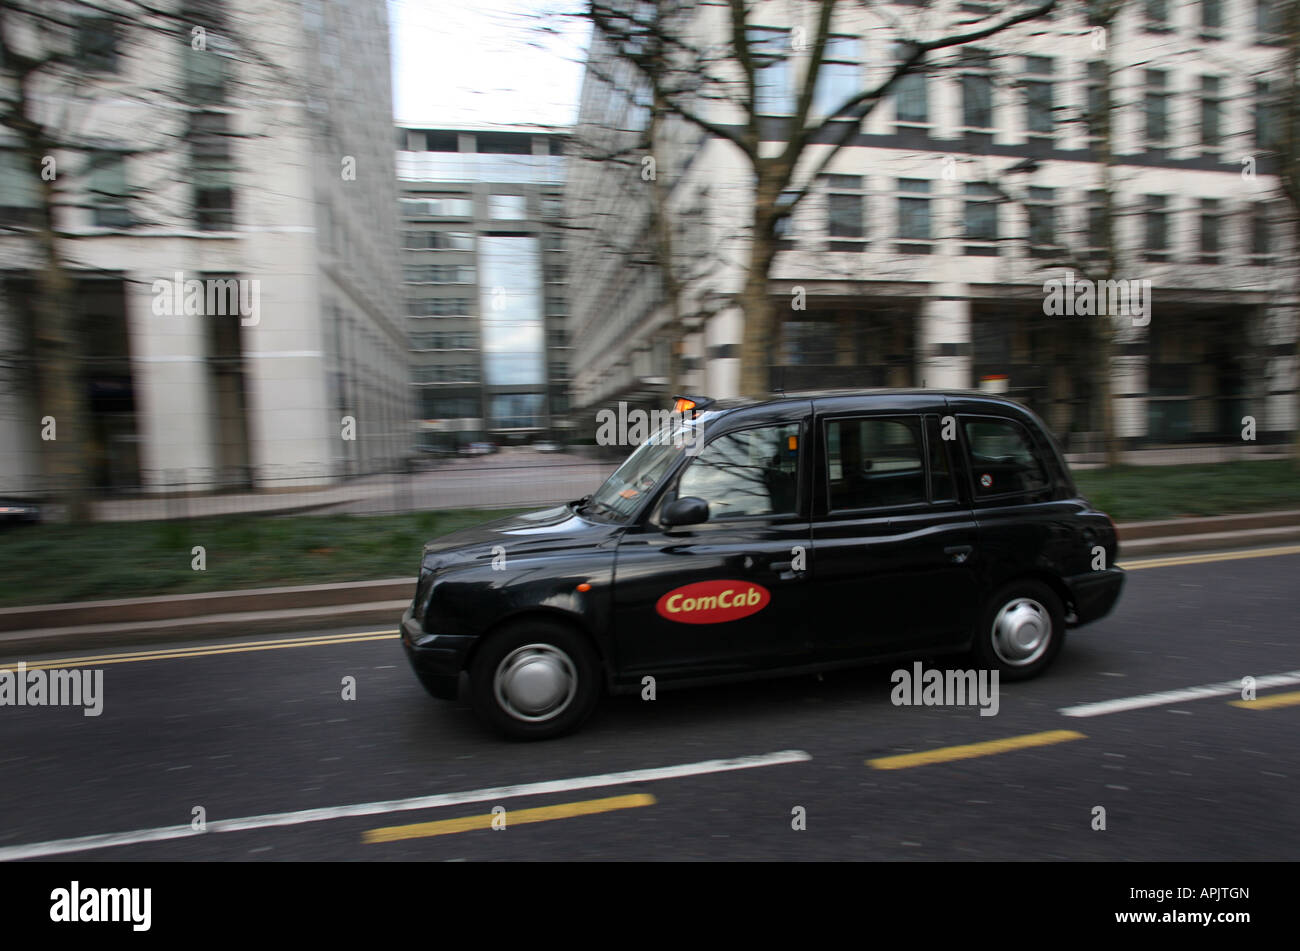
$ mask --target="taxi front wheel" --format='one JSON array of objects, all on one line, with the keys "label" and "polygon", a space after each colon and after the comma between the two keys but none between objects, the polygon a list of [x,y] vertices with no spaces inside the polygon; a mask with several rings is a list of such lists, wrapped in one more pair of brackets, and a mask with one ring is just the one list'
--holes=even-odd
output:
[{"label": "taxi front wheel", "polygon": [[1025,680],[1038,675],[1050,665],[1062,647],[1065,633],[1064,613],[1061,600],[1048,585],[1033,579],[1024,579],[1008,584],[994,594],[987,603],[974,644],[974,653],[981,666],[998,670],[1001,679],[1009,681]]},{"label": "taxi front wheel", "polygon": [[509,736],[524,739],[540,739],[563,735],[576,729],[590,715],[599,697],[599,662],[584,636],[562,624],[543,620],[531,620],[510,625],[491,635],[473,662],[470,673],[472,706],[481,720]]}]

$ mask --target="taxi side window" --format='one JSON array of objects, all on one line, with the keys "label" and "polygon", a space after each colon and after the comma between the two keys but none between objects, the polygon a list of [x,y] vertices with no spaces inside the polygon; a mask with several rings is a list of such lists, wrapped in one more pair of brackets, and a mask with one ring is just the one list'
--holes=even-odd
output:
[{"label": "taxi side window", "polygon": [[970,455],[974,491],[977,498],[1016,492],[1036,491],[1047,487],[1050,481],[1041,460],[1037,457],[1030,436],[1021,425],[1011,420],[963,418],[962,422]]},{"label": "taxi side window", "polygon": [[920,417],[833,419],[826,422],[826,439],[830,508],[834,511],[927,502],[927,491]]},{"label": "taxi side window", "polygon": [[678,498],[697,497],[709,502],[710,520],[740,516],[793,514],[797,506],[798,423],[733,432],[713,440],[686,467],[679,481],[676,494]]}]

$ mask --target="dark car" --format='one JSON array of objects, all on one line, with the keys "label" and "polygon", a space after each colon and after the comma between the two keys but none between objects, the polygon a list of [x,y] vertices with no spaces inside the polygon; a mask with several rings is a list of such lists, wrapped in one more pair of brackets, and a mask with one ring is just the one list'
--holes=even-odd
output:
[{"label": "dark car", "polygon": [[0,498],[0,527],[16,524],[34,524],[41,521],[41,512],[40,505],[36,502],[28,499],[8,498]]},{"label": "dark car", "polygon": [[693,415],[677,415],[636,450],[594,494],[562,506],[500,520],[425,545],[415,597],[402,620],[402,644],[422,684],[436,697],[456,699],[464,672],[479,717],[512,736],[544,738],[574,729],[591,713],[601,692],[638,692],[645,684],[705,683],[864,664],[901,656],[968,652],[1007,681],[1025,679],[1047,669],[1062,646],[1065,630],[1108,614],[1123,586],[1114,523],[1079,495],[1062,456],[1039,418],[1016,402],[971,393],[893,390],[717,403],[693,397]]}]

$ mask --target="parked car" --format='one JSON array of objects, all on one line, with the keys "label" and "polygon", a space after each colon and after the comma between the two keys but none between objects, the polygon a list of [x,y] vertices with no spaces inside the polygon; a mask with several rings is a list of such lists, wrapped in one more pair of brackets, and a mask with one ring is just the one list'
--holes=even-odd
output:
[{"label": "parked car", "polygon": [[492,442],[472,442],[461,447],[460,451],[461,455],[474,456],[491,454],[497,452],[497,447]]},{"label": "parked car", "polygon": [[0,526],[4,526],[16,524],[34,524],[41,522],[41,510],[39,504],[34,501],[14,498],[0,498]]},{"label": "parked car", "polygon": [[541,453],[557,453],[563,451],[563,447],[558,442],[550,441],[540,441],[533,444],[534,450]]},{"label": "parked car", "polygon": [[401,641],[418,678],[433,696],[455,699],[466,674],[473,707],[481,718],[510,736],[542,738],[574,730],[591,713],[602,691],[637,692],[649,676],[661,687],[828,669],[918,654],[972,653],[979,666],[998,671],[1003,681],[1030,678],[1047,669],[1062,647],[1066,630],[1097,620],[1111,611],[1123,587],[1114,523],[1078,494],[1063,457],[1040,419],[1016,402],[972,393],[892,390],[782,398],[763,402],[683,400],[678,405],[691,413],[646,440],[594,494],[561,506],[503,519],[425,545],[415,595],[401,622]]}]

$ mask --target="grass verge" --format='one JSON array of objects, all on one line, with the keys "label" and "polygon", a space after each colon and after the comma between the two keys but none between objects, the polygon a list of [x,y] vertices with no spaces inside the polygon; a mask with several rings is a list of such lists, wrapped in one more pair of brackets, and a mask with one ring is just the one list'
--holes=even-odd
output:
[{"label": "grass verge", "polygon": [[[73,526],[53,524],[15,527],[0,534],[0,606],[53,603],[286,585],[368,580],[417,575],[421,546],[426,540],[520,511],[516,510],[461,510],[390,516],[308,515],[285,517],[245,516],[163,522],[120,522]],[[206,571],[192,569],[195,545],[205,549]]]},{"label": "grass verge", "polygon": [[1074,473],[1078,488],[1088,499],[1118,522],[1151,520],[1192,516],[1208,516],[1272,510],[1300,508],[1300,479],[1291,460],[1253,460],[1206,464],[1166,466],[1119,466],[1107,469],[1083,470]]}]

